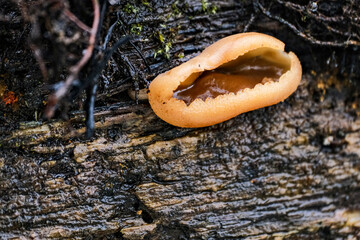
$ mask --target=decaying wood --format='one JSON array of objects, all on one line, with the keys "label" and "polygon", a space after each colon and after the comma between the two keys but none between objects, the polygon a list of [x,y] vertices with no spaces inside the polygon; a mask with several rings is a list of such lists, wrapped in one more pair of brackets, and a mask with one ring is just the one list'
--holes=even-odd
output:
[{"label": "decaying wood", "polygon": [[83,128],[67,129],[76,125],[77,117],[70,120],[71,124],[57,121],[19,130],[0,143],[8,147],[1,152],[2,179],[1,184],[1,230],[3,238],[19,236],[52,237],[121,236],[126,239],[139,239],[143,237],[163,239],[165,234],[169,238],[238,238],[242,237],[261,238],[281,236],[289,237],[323,231],[342,236],[357,234],[359,229],[360,169],[360,122],[344,104],[345,96],[333,98],[347,89],[338,90],[330,88],[323,101],[316,99],[319,87],[314,78],[305,75],[299,90],[288,100],[275,106],[244,114],[224,123],[201,129],[181,129],[165,124],[154,115],[147,104],[110,111],[98,111],[96,126],[100,134],[94,141],[80,141]]},{"label": "decaying wood", "polygon": [[[0,239],[44,239],[49,238],[100,239],[273,239],[277,238],[296,239],[355,239],[360,237],[360,151],[359,86],[355,79],[337,79],[333,73],[311,72],[308,61],[312,53],[300,53],[306,71],[299,88],[290,98],[277,105],[243,114],[231,120],[210,127],[198,129],[184,129],[171,126],[160,120],[152,111],[147,101],[137,105],[132,101],[109,103],[97,108],[95,115],[96,136],[90,140],[84,139],[84,112],[73,111],[68,121],[32,121],[20,122],[18,128],[9,132],[1,129],[0,145]],[[228,1],[214,1],[218,13],[193,16],[190,20],[185,14],[169,20],[157,18],[159,22],[174,26],[185,26],[172,41],[171,57],[180,52],[186,53],[184,58],[154,58],[154,52],[161,47],[152,40],[142,42],[141,38],[134,43],[140,45],[154,72],[145,74],[149,80],[159,72],[166,70],[196,54],[212,41],[226,35],[242,31],[244,27],[259,31],[264,28],[264,23],[277,29],[285,39],[299,43],[294,49],[306,49],[307,44],[296,38],[276,22],[266,19],[258,12],[251,12],[252,4]],[[112,81],[110,89],[99,92],[101,102],[126,90],[124,86]],[[140,57],[131,49],[122,49],[125,56],[136,65],[141,66]],[[200,11],[202,6],[200,1],[191,7]],[[158,10],[170,11],[159,3]],[[129,18],[130,25],[141,20]],[[250,27],[246,19],[253,19]]]}]

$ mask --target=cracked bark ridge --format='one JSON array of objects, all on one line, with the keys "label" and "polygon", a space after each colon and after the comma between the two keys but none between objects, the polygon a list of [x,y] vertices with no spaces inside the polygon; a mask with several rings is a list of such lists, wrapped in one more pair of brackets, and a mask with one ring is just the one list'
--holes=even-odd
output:
[{"label": "cracked bark ridge", "polygon": [[1,171],[0,232],[2,238],[29,236],[37,238],[55,237],[76,238],[107,236],[111,238],[139,239],[196,238],[213,239],[282,237],[289,238],[300,236],[310,238],[324,234],[341,237],[359,234],[359,203],[360,191],[359,156],[360,122],[352,107],[355,90],[342,85],[341,90],[328,86],[324,95],[322,80],[306,75],[299,89],[289,100],[274,106],[244,114],[226,122],[211,127],[199,129],[179,129],[160,121],[151,111],[147,105],[139,106],[132,113],[107,111],[97,112],[97,124],[99,135],[95,140],[85,142],[80,140],[82,125],[74,129],[71,136],[64,136],[66,125],[61,122],[21,129],[0,144],[7,145],[0,154]]},{"label": "cracked bark ridge", "polygon": [[[10,90],[22,94],[19,112],[1,109],[0,145],[0,238],[27,239],[65,238],[118,239],[303,239],[359,238],[360,158],[360,138],[358,69],[359,57],[358,50],[350,46],[346,48],[329,48],[315,47],[292,34],[286,25],[270,19],[253,6],[252,1],[209,1],[207,6],[203,1],[155,1],[151,12],[146,5],[137,5],[137,14],[129,7],[125,13],[125,2],[111,7],[106,24],[112,24],[116,18],[115,12],[119,11],[127,31],[142,26],[142,32],[133,40],[149,62],[153,72],[144,74],[148,80],[195,55],[216,40],[245,30],[269,33],[283,40],[300,57],[306,73],[298,90],[288,99],[280,104],[244,114],[221,124],[201,129],[181,129],[168,125],[156,117],[147,103],[137,104],[120,94],[132,85],[130,78],[115,55],[101,77],[98,107],[95,112],[96,136],[91,140],[84,140],[84,112],[72,111],[68,121],[39,122],[42,107],[40,71],[36,71],[30,52],[25,46],[28,27],[21,28],[21,17],[1,10],[0,27],[2,56],[1,77]],[[138,54],[129,46],[120,51],[140,72],[145,68]],[[276,7],[281,18],[288,16],[281,9],[282,1],[270,2],[259,1],[273,15]],[[165,52],[167,42],[171,43],[168,60]],[[122,35],[122,30],[116,28],[114,40]],[[158,31],[162,34],[164,42],[152,35]],[[208,13],[212,4],[217,7],[216,13]],[[154,52],[165,51],[154,57]],[[4,24],[10,19],[13,24]],[[27,64],[22,64],[25,55]]]}]

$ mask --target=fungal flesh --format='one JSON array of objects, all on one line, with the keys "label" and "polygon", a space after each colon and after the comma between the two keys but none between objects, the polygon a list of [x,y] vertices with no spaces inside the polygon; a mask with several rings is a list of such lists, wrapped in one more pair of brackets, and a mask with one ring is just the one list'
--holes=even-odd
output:
[{"label": "fungal flesh", "polygon": [[301,81],[302,71],[300,62],[294,53],[284,51],[285,44],[272,36],[259,33],[243,33],[227,37],[216,42],[205,49],[201,54],[157,77],[152,81],[149,87],[149,101],[152,108],[159,117],[170,124],[181,127],[205,127],[225,121],[242,113],[276,104],[283,101],[295,91]]}]

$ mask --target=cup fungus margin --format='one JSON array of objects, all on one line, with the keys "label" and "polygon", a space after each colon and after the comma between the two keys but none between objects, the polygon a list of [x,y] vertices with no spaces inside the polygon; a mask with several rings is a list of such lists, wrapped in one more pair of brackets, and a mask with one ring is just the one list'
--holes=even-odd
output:
[{"label": "cup fungus margin", "polygon": [[[159,117],[170,124],[181,127],[203,127],[213,125],[227,120],[245,112],[268,106],[273,105],[282,101],[292,94],[296,89],[300,82],[302,73],[301,65],[295,54],[291,52],[288,53],[284,52],[284,43],[277,39],[268,35],[259,33],[240,33],[222,39],[207,47],[201,54],[178,66],[156,77],[149,86],[149,101],[152,108]],[[277,82],[268,82],[256,85],[252,88],[247,88],[235,93],[220,95],[214,98],[208,98],[204,101],[200,99],[196,99],[187,106],[185,102],[173,97],[174,91],[182,84],[188,84],[194,81],[202,72],[212,70],[241,56],[251,51],[260,48],[267,48],[285,53],[289,57],[290,65],[290,69],[283,74]]]}]

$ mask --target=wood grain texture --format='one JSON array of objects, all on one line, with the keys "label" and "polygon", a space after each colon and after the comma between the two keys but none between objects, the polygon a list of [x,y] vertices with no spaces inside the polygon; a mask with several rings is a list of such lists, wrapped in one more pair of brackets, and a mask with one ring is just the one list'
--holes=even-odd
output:
[{"label": "wood grain texture", "polygon": [[163,233],[169,237],[200,238],[256,238],[295,235],[303,231],[316,232],[323,228],[334,227],[338,233],[356,232],[360,192],[359,155],[360,123],[358,118],[351,117],[345,108],[342,97],[333,98],[330,93],[322,102],[313,98],[317,90],[315,80],[305,75],[299,90],[289,99],[275,106],[240,115],[234,119],[211,127],[199,129],[181,129],[167,125],[155,116],[147,104],[137,106],[137,113],[97,112],[97,126],[98,136],[92,142],[78,139],[75,129],[66,137],[66,123],[56,122],[14,132],[13,136],[0,144],[9,146],[1,151],[1,236],[5,238],[17,236],[54,237],[96,237],[118,233],[126,239],[138,239],[143,237],[164,239]]},{"label": "wood grain texture", "polygon": [[[320,48],[311,48],[304,42],[296,38],[277,22],[261,17],[251,30],[262,31],[264,22],[273,27],[286,43],[294,41],[299,44],[290,49],[312,49],[298,53],[306,69],[299,88],[292,96],[280,104],[243,114],[226,122],[209,127],[196,129],[179,128],[166,124],[153,113],[147,101],[137,105],[131,100],[110,100],[104,96],[115,97],[125,89],[115,81],[98,93],[102,96],[95,114],[96,136],[90,140],[84,140],[84,115],[82,111],[73,111],[67,121],[19,121],[15,130],[0,129],[0,238],[5,239],[258,239],[355,239],[360,237],[360,137],[359,86],[357,81],[336,78],[334,72],[328,73],[329,65],[320,66],[325,72],[311,71],[317,55],[329,53]],[[144,74],[148,80],[197,54],[208,45],[221,37],[242,31],[254,11],[250,1],[214,1],[218,11],[213,15],[202,11],[201,1],[189,3],[190,7],[179,16],[163,18],[172,12],[171,6],[160,1],[152,7],[157,11],[135,17],[122,12],[129,25],[140,22],[146,24],[144,31],[136,41],[149,61],[153,72]],[[169,29],[180,25],[181,29],[172,41],[171,58],[160,57],[154,58],[154,54],[161,46],[152,38],[147,39],[155,29],[161,30],[166,37],[170,37]],[[130,47],[121,50],[140,71],[142,62]],[[181,52],[185,54],[184,58],[174,57]],[[160,23],[169,26],[162,30]]]}]

